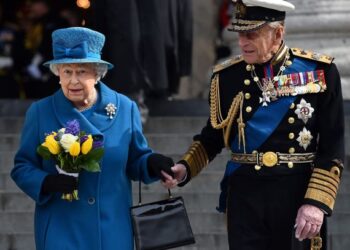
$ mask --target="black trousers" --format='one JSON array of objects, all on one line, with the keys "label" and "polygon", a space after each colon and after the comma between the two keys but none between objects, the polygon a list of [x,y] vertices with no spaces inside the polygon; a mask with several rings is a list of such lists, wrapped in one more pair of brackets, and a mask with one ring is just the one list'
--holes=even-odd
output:
[{"label": "black trousers", "polygon": [[[297,212],[302,203],[310,176],[304,173],[298,173],[293,175],[272,176],[246,175],[233,174],[230,178],[229,184],[227,213],[228,225],[228,233],[230,250],[303,250],[310,249],[310,240],[306,240],[299,242],[294,236],[294,228]],[[326,245],[322,250],[326,249]]]}]

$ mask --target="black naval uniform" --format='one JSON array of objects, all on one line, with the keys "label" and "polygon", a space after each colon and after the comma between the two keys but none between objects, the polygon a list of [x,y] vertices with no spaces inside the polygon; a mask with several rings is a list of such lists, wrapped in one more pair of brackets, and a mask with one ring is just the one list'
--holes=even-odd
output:
[{"label": "black naval uniform", "polygon": [[[198,174],[225,146],[231,148],[232,157],[228,164],[237,166],[226,174],[221,184],[224,190],[219,210],[227,212],[229,244],[231,250],[269,250],[310,249],[310,240],[305,240],[301,243],[295,239],[293,230],[298,209],[304,204],[310,204],[319,207],[329,217],[332,213],[343,166],[344,152],[344,132],[343,105],[340,78],[336,65],[332,63],[334,58],[298,49],[289,49],[283,44],[278,52],[272,60],[262,65],[254,65],[254,74],[242,57],[234,58],[214,67],[210,97],[211,116],[200,134],[194,136],[192,144],[180,162],[186,165],[189,174],[185,183]],[[273,81],[275,89],[279,89],[277,100],[262,100],[262,91],[254,80],[255,75],[260,79],[278,75],[282,65],[287,67],[285,79],[291,79],[288,87],[278,87],[278,83]],[[265,133],[271,121],[279,116],[273,128],[262,141],[260,133]],[[229,112],[234,99],[240,95],[241,99],[237,99],[236,112]],[[325,221],[322,230],[323,245],[322,250],[326,249]],[[292,68],[298,64],[293,73],[287,74],[288,67]],[[223,121],[230,116],[234,117],[225,125]],[[295,92],[301,86],[307,90]],[[260,144],[249,146],[259,140]],[[311,74],[318,77],[308,79]],[[279,105],[286,100],[290,101],[283,104]],[[249,125],[255,118],[255,123]],[[218,124],[223,123],[222,129]]]}]

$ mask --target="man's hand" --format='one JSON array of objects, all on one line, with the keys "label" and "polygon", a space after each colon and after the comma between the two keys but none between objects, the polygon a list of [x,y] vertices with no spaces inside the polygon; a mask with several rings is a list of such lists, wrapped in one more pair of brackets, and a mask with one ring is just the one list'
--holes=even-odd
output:
[{"label": "man's hand", "polygon": [[182,164],[175,164],[171,169],[174,175],[174,178],[168,174],[166,172],[162,171],[162,174],[164,178],[162,178],[162,183],[164,187],[169,188],[167,189],[173,188],[176,186],[185,179],[187,175],[187,171],[186,167]]},{"label": "man's hand", "polygon": [[318,234],[321,228],[323,222],[324,216],[324,214],[322,210],[314,206],[305,204],[299,208],[298,213],[296,219],[296,225],[295,223],[296,230],[295,237],[299,240],[301,241],[308,238],[310,239]]}]

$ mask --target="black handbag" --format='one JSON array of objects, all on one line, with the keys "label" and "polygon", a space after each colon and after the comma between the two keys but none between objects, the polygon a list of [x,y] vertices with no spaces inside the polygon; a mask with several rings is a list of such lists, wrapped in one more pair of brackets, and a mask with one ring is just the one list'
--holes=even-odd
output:
[{"label": "black handbag", "polygon": [[182,197],[172,197],[169,189],[168,188],[169,198],[167,199],[144,204],[141,203],[141,182],[139,182],[139,205],[131,207],[131,214],[136,250],[161,250],[168,249],[195,243],[194,237],[189,220]]}]

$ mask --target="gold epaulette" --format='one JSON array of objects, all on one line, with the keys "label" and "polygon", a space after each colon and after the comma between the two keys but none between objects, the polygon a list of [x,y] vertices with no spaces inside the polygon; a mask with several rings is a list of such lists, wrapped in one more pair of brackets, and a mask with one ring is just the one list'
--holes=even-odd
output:
[{"label": "gold epaulette", "polygon": [[321,62],[328,64],[331,64],[334,59],[335,58],[327,55],[325,55],[319,54],[312,51],[309,51],[298,48],[291,48],[291,50],[294,56],[300,57],[316,61]]},{"label": "gold epaulette", "polygon": [[195,177],[209,162],[209,160],[206,151],[204,147],[201,143],[200,141],[194,141],[186,153],[182,158],[182,160],[186,161],[190,169],[191,178]]},{"label": "gold epaulette", "polygon": [[243,61],[243,57],[239,55],[239,56],[234,57],[226,60],[218,64],[213,67],[213,73],[219,72],[220,71],[231,66],[240,62]]},{"label": "gold epaulette", "polygon": [[314,168],[311,178],[309,182],[307,191],[304,198],[317,201],[327,206],[331,211],[333,210],[339,186],[340,180],[340,169],[335,165],[330,171],[319,168]]}]

